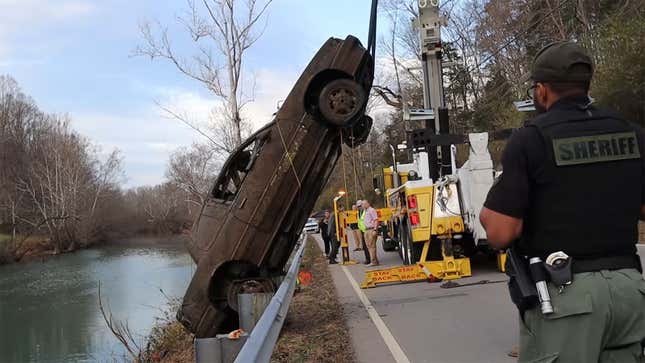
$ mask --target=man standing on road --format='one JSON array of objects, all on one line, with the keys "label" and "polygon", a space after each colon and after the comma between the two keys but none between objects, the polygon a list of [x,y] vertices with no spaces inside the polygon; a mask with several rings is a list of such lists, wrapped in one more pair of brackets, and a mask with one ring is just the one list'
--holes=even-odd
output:
[{"label": "man standing on road", "polygon": [[491,189],[480,216],[481,221],[486,229],[489,243],[495,248],[506,248],[519,238],[514,247],[519,256],[538,257],[543,261],[560,251],[569,256],[573,275],[558,286],[553,282],[547,283],[554,312],[543,312],[535,306],[522,308],[520,316],[520,362],[643,362],[643,346],[645,342],[645,282],[636,249],[638,219],[645,220],[645,146],[643,129],[610,112],[593,107],[587,95],[593,72],[592,60],[580,46],[572,42],[556,42],[545,47],[536,56],[531,70],[533,101],[539,114],[509,138],[502,160],[504,172]]},{"label": "man standing on road", "polygon": [[362,201],[358,201],[357,204],[358,218],[357,222],[358,230],[354,232],[356,232],[356,236],[360,241],[365,258],[363,264],[368,265],[371,263],[370,254],[366,244],[365,237],[366,228],[364,223],[365,211],[362,206]]},{"label": "man standing on road", "polygon": [[328,258],[330,251],[330,237],[328,233],[328,226],[330,222],[330,215],[329,211],[325,210],[324,212],[324,216],[323,217],[319,223],[319,228],[321,236],[323,240],[324,246],[324,256]]},{"label": "man standing on road", "polygon": [[379,262],[377,254],[377,249],[376,242],[377,238],[378,216],[376,211],[370,204],[368,200],[363,200],[362,202],[364,213],[364,222],[366,230],[365,233],[365,239],[367,247],[369,251],[371,262],[368,266],[378,266]]},{"label": "man standing on road", "polygon": [[[336,260],[340,244],[336,232],[336,228],[338,213],[334,213],[331,217],[328,225],[327,232],[330,239],[330,246],[331,250],[328,256],[329,260],[329,264],[338,264],[337,260]],[[339,205],[338,210],[339,213],[343,211],[343,208]]]},{"label": "man standing on road", "polygon": [[351,223],[349,226],[352,232],[354,239],[354,243],[355,247],[353,251],[360,251],[364,248],[361,247],[362,233],[359,227],[358,219],[361,213],[360,209],[362,205],[362,201],[358,200],[355,205],[352,206],[352,210],[357,213],[357,223]]}]

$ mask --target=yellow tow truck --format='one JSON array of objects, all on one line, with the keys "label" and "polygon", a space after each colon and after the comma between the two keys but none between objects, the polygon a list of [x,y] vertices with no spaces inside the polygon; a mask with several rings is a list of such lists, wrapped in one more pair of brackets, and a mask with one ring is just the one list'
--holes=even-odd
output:
[{"label": "yellow tow truck", "polygon": [[[393,168],[385,168],[383,172],[383,184],[386,190],[385,195],[387,208],[392,211],[391,216],[386,222],[388,227],[388,236],[398,244],[398,252],[405,266],[367,271],[361,287],[366,288],[373,287],[379,284],[396,282],[430,280],[449,280],[471,275],[470,260],[463,255],[467,247],[463,242],[470,244],[472,240],[466,233],[464,221],[462,217],[458,185],[447,178],[434,183],[427,179],[416,179],[418,174],[415,170],[403,171],[399,174],[403,183],[400,187],[393,187]],[[409,180],[411,173],[413,180]]]},{"label": "yellow tow truck", "polygon": [[[439,13],[438,2],[419,2],[419,14],[415,23],[420,36],[421,54],[421,67],[423,74],[424,108],[412,109],[403,101],[403,121],[409,125],[424,123],[425,127],[407,131],[406,143],[398,146],[408,151],[413,161],[407,164],[400,164],[396,162],[394,145],[390,145],[394,158],[392,167],[383,169],[381,184],[387,207],[392,210],[392,217],[387,221],[389,237],[398,245],[398,250],[403,262],[403,266],[367,271],[361,287],[367,288],[386,283],[431,280],[449,280],[472,276],[469,255],[479,249],[488,249],[486,233],[479,221],[479,214],[495,176],[492,160],[488,150],[489,133],[473,133],[466,135],[450,135],[449,113],[443,92],[442,54],[441,27],[443,22]],[[455,144],[468,144],[470,153],[467,161],[457,169]],[[504,255],[499,255],[498,262],[503,267]]]}]

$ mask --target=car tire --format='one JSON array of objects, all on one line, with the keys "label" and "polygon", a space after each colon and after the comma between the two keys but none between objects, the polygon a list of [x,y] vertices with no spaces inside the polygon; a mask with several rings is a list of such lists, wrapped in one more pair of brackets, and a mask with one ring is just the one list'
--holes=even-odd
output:
[{"label": "car tire", "polygon": [[325,120],[331,125],[339,127],[348,127],[353,123],[364,108],[366,100],[366,94],[362,87],[356,82],[350,79],[336,79],[326,84],[322,89],[318,97],[318,105],[320,113]]}]

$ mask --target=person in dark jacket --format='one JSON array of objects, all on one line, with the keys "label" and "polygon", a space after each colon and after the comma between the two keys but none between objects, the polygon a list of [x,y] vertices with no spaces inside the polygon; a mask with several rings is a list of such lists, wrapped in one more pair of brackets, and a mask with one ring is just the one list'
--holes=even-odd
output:
[{"label": "person in dark jacket", "polygon": [[551,308],[539,309],[537,301],[528,304],[517,299],[517,289],[510,285],[519,309],[520,339],[519,362],[616,362],[627,363],[645,362],[645,282],[636,246],[638,239],[638,220],[645,220],[645,134],[643,129],[612,112],[594,106],[587,94],[594,70],[592,59],[581,46],[573,42],[554,42],[543,48],[535,58],[531,72],[533,102],[539,114],[509,138],[502,159],[503,173],[490,190],[480,216],[491,247],[506,248],[512,245],[519,255],[531,258],[531,270],[539,271],[546,261],[550,271],[556,271],[541,294],[549,293]]},{"label": "person in dark jacket", "polygon": [[324,216],[319,223],[319,227],[322,240],[323,238],[324,248],[324,257],[328,257],[331,248],[330,247],[330,236],[328,232],[328,227],[330,218],[330,214],[329,211],[325,211]]},{"label": "person in dark jacket", "polygon": [[[336,258],[337,256],[340,244],[336,234],[336,225],[338,216],[335,212],[331,217],[329,221],[328,227],[327,229],[330,240],[330,245],[331,249],[329,255],[329,264],[337,264]],[[341,206],[338,211],[340,212],[343,210]]]}]

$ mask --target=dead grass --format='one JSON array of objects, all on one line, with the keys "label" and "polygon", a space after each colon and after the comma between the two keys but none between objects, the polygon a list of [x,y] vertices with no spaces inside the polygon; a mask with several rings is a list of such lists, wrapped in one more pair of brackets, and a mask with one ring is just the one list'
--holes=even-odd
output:
[{"label": "dead grass", "polygon": [[[13,242],[10,234],[0,234],[0,264],[16,262],[26,262],[40,258],[45,258],[45,257],[53,254],[53,247],[46,237],[36,235],[25,238],[19,235],[15,238],[17,242]],[[16,243],[20,243],[19,248],[15,249]]]},{"label": "dead grass", "polygon": [[163,326],[155,327],[151,335],[152,337],[148,358],[146,361],[151,362],[178,363],[194,362],[193,338],[191,334],[187,332],[181,323],[174,321]]},{"label": "dead grass", "polygon": [[148,338],[147,346],[141,352],[139,361],[143,363],[152,362],[175,363],[194,362],[193,340],[193,336],[176,320],[175,315],[181,301],[178,299],[172,299],[168,304],[161,317],[157,317],[157,323],[153,328]]},{"label": "dead grass", "polygon": [[338,301],[333,281],[327,267],[327,262],[322,256],[317,244],[310,238],[300,270],[309,270],[313,275],[313,281],[309,286],[301,287],[299,292],[293,298],[287,318],[281,334],[273,353],[272,362],[354,362],[354,356],[348,331],[344,321],[342,308]]}]

